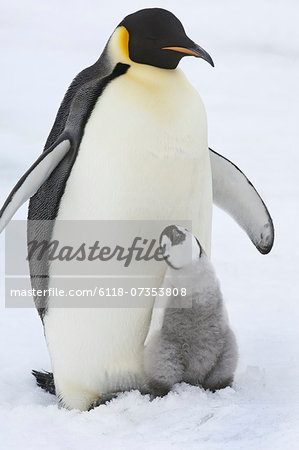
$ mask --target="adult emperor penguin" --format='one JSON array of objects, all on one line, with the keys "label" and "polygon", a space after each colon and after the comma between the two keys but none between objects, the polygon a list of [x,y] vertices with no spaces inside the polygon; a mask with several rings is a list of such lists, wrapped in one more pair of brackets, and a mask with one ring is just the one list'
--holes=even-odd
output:
[{"label": "adult emperor penguin", "polygon": [[[28,230],[29,240],[39,233],[39,239],[57,238],[57,225],[60,220],[166,220],[173,224],[178,219],[192,221],[192,231],[198,238],[208,255],[210,250],[212,200],[235,218],[261,253],[269,253],[273,243],[273,224],[266,207],[254,188],[242,172],[228,160],[208,148],[205,110],[199,95],[177,67],[183,56],[196,56],[214,65],[208,53],[188,38],[180,21],[171,13],[160,8],[142,10],[127,16],[116,28],[97,62],[80,73],[73,81],[64,98],[42,154],[16,185],[0,212],[0,231],[4,228],[20,205],[30,197]],[[51,299],[45,298],[42,307],[36,302],[43,324],[52,362],[56,392],[65,407],[85,410],[108,393],[133,388],[142,388],[144,383],[143,346],[150,322],[151,308],[111,309],[75,309],[51,308]],[[53,284],[51,273],[53,264],[46,267],[48,275],[41,278],[32,277],[32,287],[45,289]],[[30,224],[34,221],[51,221],[50,225],[38,229]]]}]

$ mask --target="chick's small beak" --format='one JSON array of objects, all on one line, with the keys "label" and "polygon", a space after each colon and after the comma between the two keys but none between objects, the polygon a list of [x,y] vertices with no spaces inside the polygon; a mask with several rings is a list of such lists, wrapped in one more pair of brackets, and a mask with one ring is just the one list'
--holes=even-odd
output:
[{"label": "chick's small beak", "polygon": [[193,45],[187,48],[183,47],[172,46],[170,47],[163,47],[163,50],[170,50],[175,51],[186,54],[187,55],[192,55],[199,58],[203,59],[209,63],[214,68],[214,64],[212,59],[210,55],[202,48],[198,45],[194,43]]},{"label": "chick's small beak", "polygon": [[160,246],[162,253],[165,254],[166,250],[166,244],[164,244]]}]

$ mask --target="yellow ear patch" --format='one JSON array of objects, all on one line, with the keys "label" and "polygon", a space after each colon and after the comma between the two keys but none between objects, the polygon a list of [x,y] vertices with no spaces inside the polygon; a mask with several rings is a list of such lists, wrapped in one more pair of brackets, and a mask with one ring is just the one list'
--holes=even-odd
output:
[{"label": "yellow ear patch", "polygon": [[129,54],[129,33],[127,29],[123,26],[122,25],[119,29],[119,46],[121,50],[121,51],[126,58],[130,59]]}]

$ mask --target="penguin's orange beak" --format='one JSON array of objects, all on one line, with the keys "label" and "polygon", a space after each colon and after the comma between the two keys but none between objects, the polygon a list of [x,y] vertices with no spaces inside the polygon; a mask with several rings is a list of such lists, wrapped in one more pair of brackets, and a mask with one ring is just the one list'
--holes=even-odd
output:
[{"label": "penguin's orange beak", "polygon": [[203,59],[209,63],[213,67],[214,67],[214,63],[210,55],[202,48],[198,45],[194,43],[194,44],[195,45],[190,48],[180,47],[175,46],[165,47],[161,48],[164,50],[170,50],[186,54],[187,55],[192,55]]}]

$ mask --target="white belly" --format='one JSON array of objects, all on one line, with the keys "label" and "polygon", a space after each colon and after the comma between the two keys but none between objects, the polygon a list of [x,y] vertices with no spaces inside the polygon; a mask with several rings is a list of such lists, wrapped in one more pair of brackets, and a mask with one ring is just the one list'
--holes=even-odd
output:
[{"label": "white belly", "polygon": [[[208,253],[210,249],[212,195],[210,167],[206,131],[206,116],[200,97],[189,84],[180,70],[168,71],[147,67],[148,77],[144,78],[142,73],[130,72],[111,82],[98,102],[86,126],[78,155],[67,184],[60,206],[57,220],[169,220],[176,224],[178,220],[192,220],[192,230]],[[45,331],[53,365],[56,386],[66,405],[73,408],[86,409],[91,402],[105,392],[140,387],[143,381],[143,343],[148,330],[151,312],[148,308],[114,309],[71,309],[51,308],[51,300],[45,320]],[[55,280],[51,278],[50,287],[55,286]],[[58,238],[54,229],[53,239]]]}]

